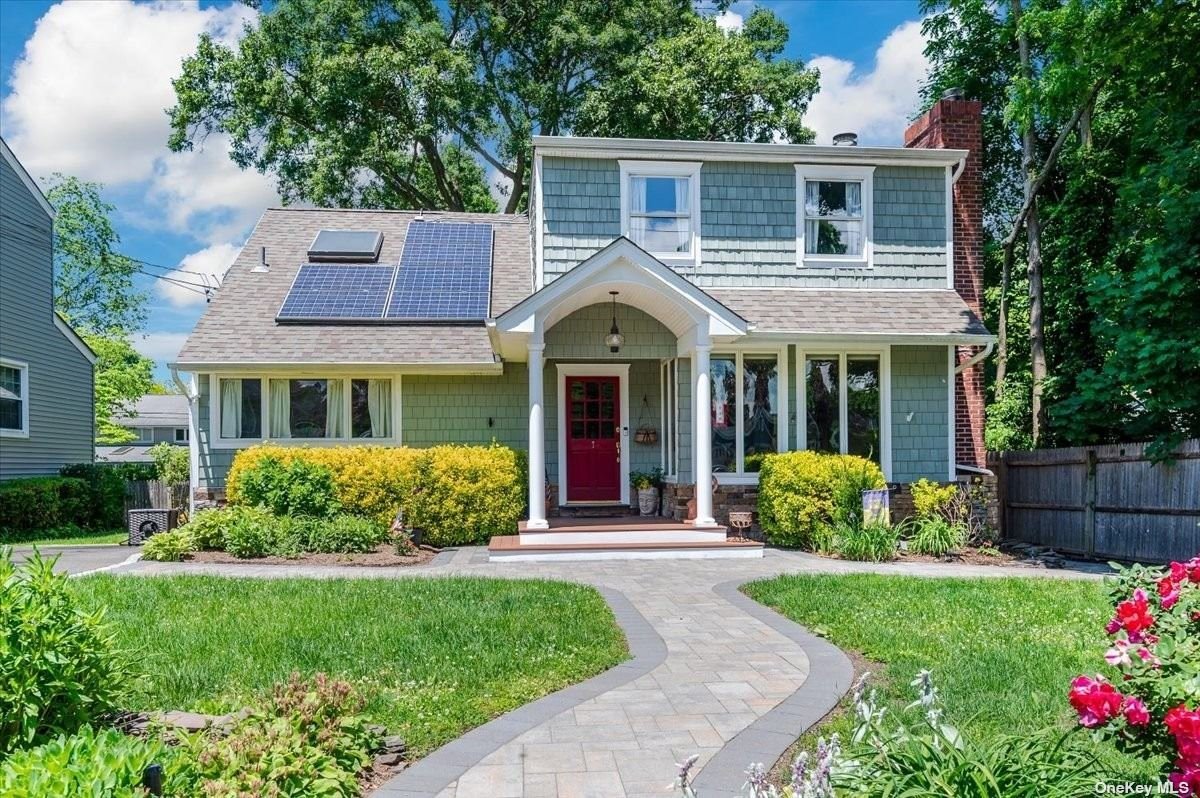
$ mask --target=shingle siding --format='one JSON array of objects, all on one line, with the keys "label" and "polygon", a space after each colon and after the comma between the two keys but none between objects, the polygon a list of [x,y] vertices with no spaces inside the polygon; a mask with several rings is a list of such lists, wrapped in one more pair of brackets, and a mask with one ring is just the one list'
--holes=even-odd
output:
[{"label": "shingle siding", "polygon": [[581,359],[626,362],[632,359],[673,357],[677,349],[676,337],[656,319],[636,308],[626,305],[619,305],[617,311],[618,326],[625,338],[625,344],[618,353],[612,353],[603,341],[612,326],[613,312],[611,304],[596,304],[578,310],[549,329],[545,334],[545,358],[550,359]]},{"label": "shingle siding", "polygon": [[[684,273],[700,287],[760,286],[765,287],[945,288],[946,282],[945,170],[937,167],[879,166],[874,170],[874,268],[798,266],[796,248],[796,171],[793,164],[712,161],[703,164],[700,174],[701,214],[701,267]],[[620,172],[616,160],[548,157],[543,160],[543,270],[547,283],[579,264],[620,235]]]},{"label": "shingle siding", "polygon": [[93,375],[91,363],[54,323],[52,292],[52,221],[7,161],[0,159],[0,294],[0,356],[28,364],[29,437],[0,437],[0,480],[22,476],[56,474],[64,464],[92,461],[94,432]]},{"label": "shingle siding", "polygon": [[949,472],[948,356],[946,346],[893,346],[891,352],[892,374],[892,481],[907,482],[922,478],[945,481]]}]

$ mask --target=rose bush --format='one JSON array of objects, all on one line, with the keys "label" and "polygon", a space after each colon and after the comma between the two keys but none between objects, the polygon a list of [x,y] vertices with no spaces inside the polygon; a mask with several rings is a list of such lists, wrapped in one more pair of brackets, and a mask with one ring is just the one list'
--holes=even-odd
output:
[{"label": "rose bush", "polygon": [[1121,570],[1110,591],[1115,613],[1104,629],[1112,639],[1103,659],[1121,674],[1114,684],[1101,675],[1081,675],[1072,681],[1068,696],[1081,724],[1100,737],[1112,740],[1120,749],[1141,756],[1164,756],[1169,764],[1170,780],[1184,795],[1200,792],[1200,556],[1187,562],[1173,562],[1166,568],[1129,567]]}]

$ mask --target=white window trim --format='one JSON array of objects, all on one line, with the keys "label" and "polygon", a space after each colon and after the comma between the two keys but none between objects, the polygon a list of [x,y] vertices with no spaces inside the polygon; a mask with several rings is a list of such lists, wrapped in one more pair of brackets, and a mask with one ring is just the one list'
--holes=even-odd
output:
[{"label": "white window trim", "polygon": [[[401,392],[402,380],[400,374],[340,373],[316,373],[307,371],[270,374],[225,372],[209,374],[209,449],[240,449],[268,442],[283,446],[339,446],[359,444],[364,445],[400,445],[402,438]],[[221,424],[219,384],[220,379],[259,379],[261,387],[261,423],[264,434],[270,431],[269,380],[273,379],[342,380],[346,382],[346,415],[343,420],[347,431],[351,429],[351,411],[349,399],[349,381],[356,379],[390,379],[393,385],[392,400],[393,435],[387,438],[272,438],[266,434],[258,438],[225,438],[220,436]]]},{"label": "white window trim", "polygon": [[735,463],[738,469],[734,472],[712,472],[719,484],[749,485],[758,484],[759,472],[748,472],[744,470],[744,433],[742,426],[744,387],[743,363],[745,356],[771,355],[777,357],[777,447],[776,452],[789,452],[789,431],[790,425],[788,388],[789,374],[788,346],[777,347],[715,347],[710,360],[734,355],[737,378],[735,382],[735,404],[737,411],[735,418]]},{"label": "white window trim", "polygon": [[[177,443],[185,443],[189,442],[188,427],[176,427],[174,430],[174,441]],[[182,438],[180,435],[182,433]]]},{"label": "white window trim", "polygon": [[666,480],[676,481],[678,477],[678,433],[679,415],[678,386],[678,357],[660,360],[660,403],[661,407],[660,462]]},{"label": "white window trim", "polygon": [[557,428],[558,462],[557,467],[558,501],[561,506],[569,503],[567,470],[566,415],[566,377],[615,376],[619,378],[620,447],[621,455],[620,473],[621,485],[620,503],[629,504],[631,500],[630,481],[630,462],[629,376],[630,363],[599,364],[557,363]]},{"label": "white window trim", "polygon": [[21,388],[21,427],[17,429],[0,429],[0,437],[19,438],[26,439],[30,437],[30,428],[29,415],[30,401],[29,364],[24,361],[19,361],[6,358],[0,358],[0,365],[15,369],[20,372]]},{"label": "white window trim", "polygon": [[863,355],[879,357],[880,384],[880,465],[886,480],[891,481],[892,468],[891,379],[891,345],[879,347],[855,347],[843,348],[815,347],[808,349],[798,346],[796,353],[796,430],[797,450],[807,450],[807,424],[806,411],[807,405],[805,371],[806,358],[810,356],[839,358],[839,450],[845,454],[848,448],[848,425],[845,421],[848,413],[847,370],[848,356]]},{"label": "white window trim", "polygon": [[[872,268],[874,264],[873,251],[873,175],[875,167],[829,166],[806,164],[795,164],[796,176],[796,242],[797,266],[801,268],[826,267],[849,267]],[[861,255],[806,255],[805,250],[805,180],[837,180],[862,183],[863,225],[863,251]]]},{"label": "white window trim", "polygon": [[701,203],[700,180],[702,162],[627,160],[618,160],[620,172],[620,215],[622,236],[632,240],[630,225],[630,179],[635,176],[654,177],[690,177],[691,209],[691,253],[685,256],[674,253],[649,253],[666,265],[678,268],[698,269],[701,261]]}]

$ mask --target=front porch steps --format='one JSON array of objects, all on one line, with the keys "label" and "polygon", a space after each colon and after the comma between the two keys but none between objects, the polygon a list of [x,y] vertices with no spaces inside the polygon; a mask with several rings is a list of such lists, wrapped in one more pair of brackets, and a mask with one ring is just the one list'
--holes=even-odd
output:
[{"label": "front porch steps", "polygon": [[763,557],[763,545],[758,542],[727,539],[727,528],[722,526],[705,527],[652,516],[644,517],[617,516],[606,518],[551,518],[546,529],[529,529],[524,522],[520,522],[517,535],[492,537],[488,549],[490,561],[544,561],[693,558]]},{"label": "front porch steps", "polygon": [[563,518],[610,518],[632,516],[636,516],[640,513],[635,505],[625,505],[618,502],[606,502],[604,503],[570,503],[558,507],[559,516]]}]

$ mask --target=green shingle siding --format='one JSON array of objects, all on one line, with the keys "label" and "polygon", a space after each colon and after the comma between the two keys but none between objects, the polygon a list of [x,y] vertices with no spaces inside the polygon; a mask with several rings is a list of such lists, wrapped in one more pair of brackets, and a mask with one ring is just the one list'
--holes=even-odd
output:
[{"label": "green shingle siding", "polygon": [[945,480],[949,472],[948,354],[945,346],[893,346],[891,355],[892,369],[892,481],[909,482],[923,477],[936,480]]},{"label": "green shingle siding", "polygon": [[210,389],[210,374],[197,374],[198,395],[197,408],[199,433],[197,437],[199,453],[198,486],[201,490],[224,490],[228,471],[238,450],[234,449],[216,449],[211,446],[212,436],[210,421],[211,394]]},{"label": "green shingle siding", "polygon": [[675,336],[657,320],[640,310],[627,305],[617,306],[617,322],[626,342],[618,353],[611,353],[603,341],[612,324],[612,304],[597,304],[580,309],[548,330],[545,335],[545,358],[550,359],[572,359],[626,361],[645,358],[668,358],[674,356],[677,346]]},{"label": "green shingle siding", "polygon": [[527,370],[523,363],[508,363],[501,375],[405,375],[402,379],[402,441],[406,446],[425,447],[447,443],[486,444],[494,442],[520,449],[528,448],[527,408]]}]

